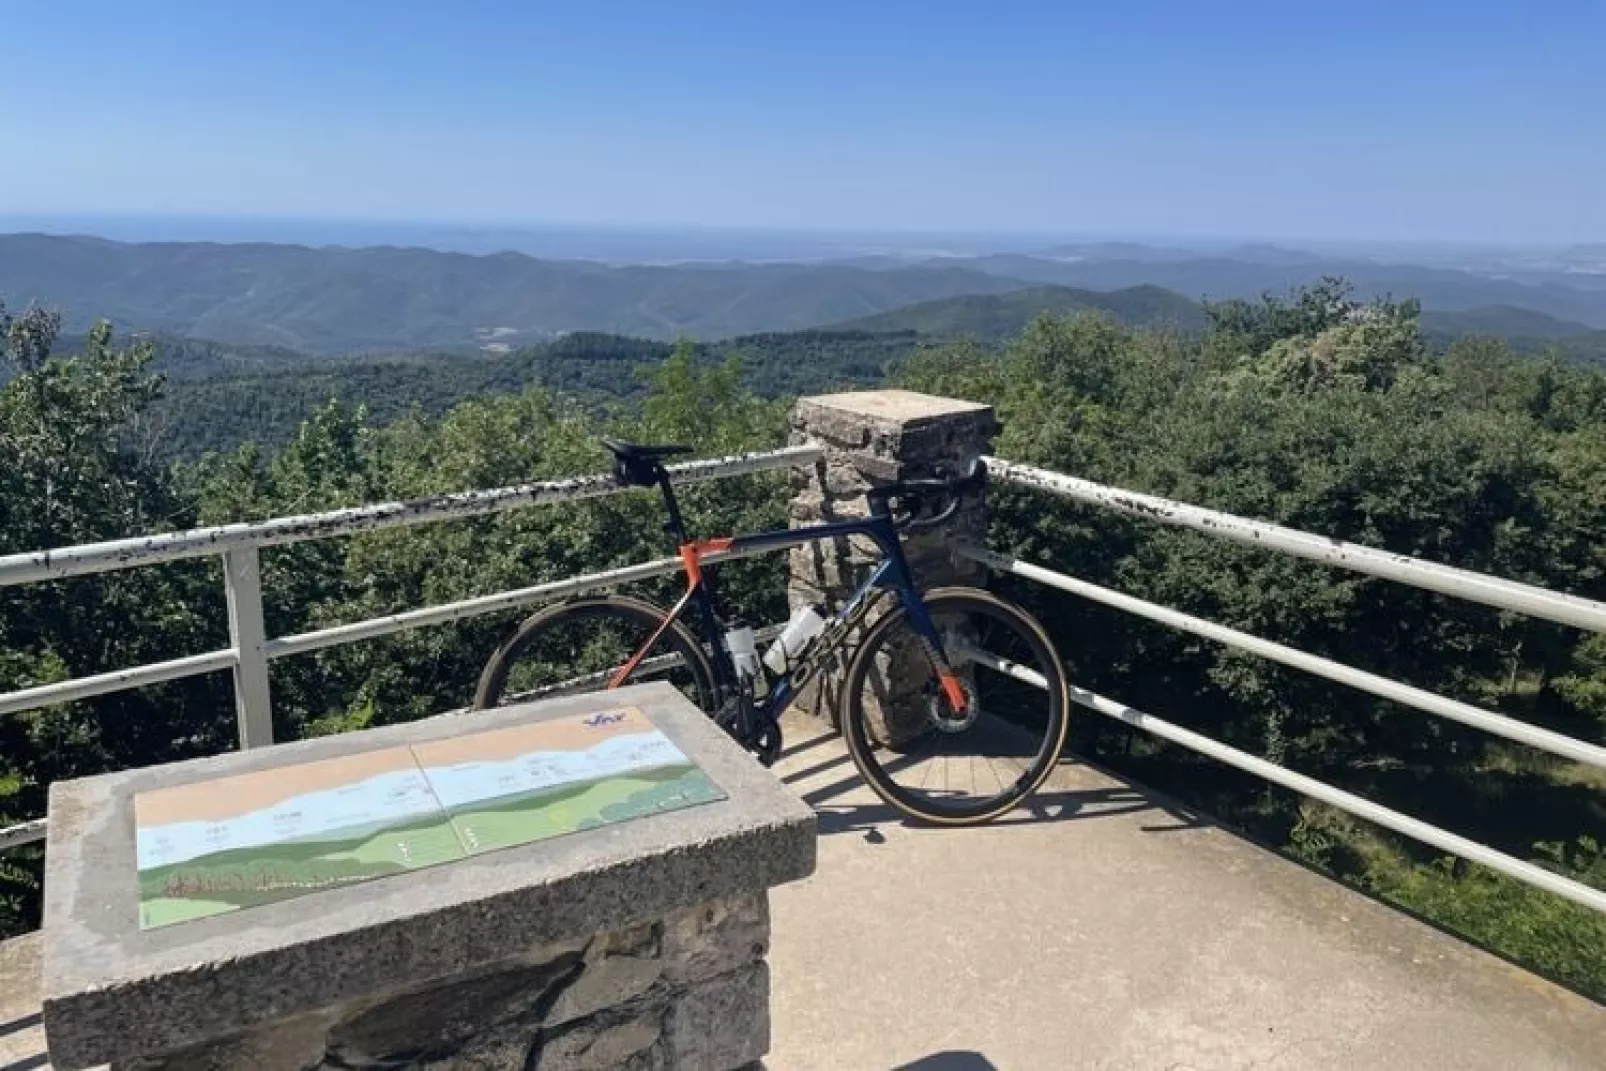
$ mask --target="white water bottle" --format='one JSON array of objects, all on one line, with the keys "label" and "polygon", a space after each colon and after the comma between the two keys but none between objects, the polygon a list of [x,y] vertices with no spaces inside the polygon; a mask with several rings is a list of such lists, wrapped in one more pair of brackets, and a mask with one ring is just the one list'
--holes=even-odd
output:
[{"label": "white water bottle", "polygon": [[764,663],[777,676],[784,674],[792,662],[825,627],[825,619],[814,606],[805,606],[796,610],[779,636],[764,655]]},{"label": "white water bottle", "polygon": [[759,660],[756,650],[754,630],[748,626],[738,626],[727,631],[725,638],[726,646],[737,674],[744,679],[755,679],[759,672]]}]

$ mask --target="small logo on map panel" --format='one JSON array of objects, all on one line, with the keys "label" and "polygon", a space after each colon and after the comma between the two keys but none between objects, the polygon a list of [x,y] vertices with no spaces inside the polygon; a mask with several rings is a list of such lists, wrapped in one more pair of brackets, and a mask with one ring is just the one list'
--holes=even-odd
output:
[{"label": "small logo on map panel", "polygon": [[622,722],[628,715],[623,711],[616,712],[601,712],[588,716],[583,720],[583,724],[590,728],[600,728]]}]

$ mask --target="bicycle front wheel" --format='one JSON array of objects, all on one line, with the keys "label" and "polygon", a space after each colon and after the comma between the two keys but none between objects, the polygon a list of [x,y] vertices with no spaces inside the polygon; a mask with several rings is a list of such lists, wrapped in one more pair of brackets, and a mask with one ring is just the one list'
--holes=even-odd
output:
[{"label": "bicycle front wheel", "polygon": [[[482,672],[475,698],[476,710],[552,696],[608,689],[638,651],[644,653],[619,684],[637,684],[657,680],[668,681],[705,712],[715,710],[713,674],[707,655],[692,633],[677,621],[665,625],[666,612],[652,604],[620,595],[581,599],[549,606],[530,617],[498,648]],[[658,638],[643,652],[656,633]]]},{"label": "bicycle front wheel", "polygon": [[1041,786],[1059,760],[1068,731],[1066,678],[1054,647],[1038,622],[1015,605],[979,589],[952,588],[932,590],[923,600],[963,692],[962,705],[957,708],[905,606],[895,608],[871,627],[850,665],[844,683],[843,730],[851,756],[862,775],[884,800],[912,818],[942,825],[977,825],[999,817]]}]

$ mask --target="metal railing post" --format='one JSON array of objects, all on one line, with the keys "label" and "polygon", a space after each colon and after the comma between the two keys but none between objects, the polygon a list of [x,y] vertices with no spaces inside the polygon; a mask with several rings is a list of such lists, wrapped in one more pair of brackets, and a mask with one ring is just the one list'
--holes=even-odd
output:
[{"label": "metal railing post", "polygon": [[235,658],[233,677],[240,745],[242,749],[271,745],[273,741],[272,715],[261,588],[259,551],[249,546],[223,552],[223,562],[231,642]]}]

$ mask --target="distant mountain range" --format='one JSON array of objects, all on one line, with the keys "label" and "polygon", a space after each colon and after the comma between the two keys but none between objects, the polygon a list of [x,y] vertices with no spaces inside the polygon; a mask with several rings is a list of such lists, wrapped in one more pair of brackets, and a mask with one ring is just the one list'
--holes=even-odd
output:
[{"label": "distant mountain range", "polygon": [[[1343,275],[1363,294],[1419,298],[1435,318],[1497,333],[1556,340],[1606,328],[1606,275],[1577,268],[1587,249],[1560,266],[1552,260],[1527,266],[1502,260],[1490,273],[1321,255],[1269,245],[1242,246],[1211,254],[1125,243],[1056,246],[1031,255],[1011,253],[964,256],[879,255],[808,263],[718,263],[623,266],[576,260],[541,260],[516,253],[472,255],[421,248],[355,248],[181,242],[132,244],[94,238],[0,234],[0,297],[15,308],[36,301],[63,309],[71,331],[105,316],[122,328],[321,355],[431,350],[502,352],[581,330],[663,339],[684,335],[706,339],[845,324],[864,329],[953,334],[952,324],[973,324],[965,333],[997,338],[1026,312],[1101,308],[1128,322],[1198,323],[1197,301],[1283,292],[1326,275]],[[942,311],[907,307],[959,299]]]},{"label": "distant mountain range", "polygon": [[[1186,330],[1202,329],[1207,319],[1202,305],[1160,287],[1145,286],[1105,292],[1062,287],[1043,287],[990,295],[968,295],[932,301],[834,325],[834,329],[877,333],[902,332],[925,338],[971,337],[991,343],[1014,336],[1040,314],[1068,315],[1084,311],[1100,311],[1129,326],[1171,326]],[[1509,339],[1522,351],[1535,351],[1554,343],[1580,357],[1598,362],[1606,352],[1606,331],[1598,331],[1585,324],[1511,306],[1492,306],[1455,312],[1426,311],[1421,314],[1422,329],[1429,339],[1442,343],[1466,335],[1486,335]]]},{"label": "distant mountain range", "polygon": [[511,253],[476,256],[415,248],[314,249],[298,246],[189,243],[124,244],[89,238],[0,235],[0,296],[15,306],[37,300],[63,309],[72,328],[103,316],[128,329],[159,331],[226,342],[289,347],[311,353],[441,348],[509,348],[575,331],[598,331],[654,338],[707,338],[818,326],[937,298],[1024,288],[1028,283],[945,264],[897,265],[871,270],[834,264],[747,264],[620,267],[581,261],[545,261]]},{"label": "distant mountain range", "polygon": [[1535,311],[1598,329],[1606,328],[1606,275],[1547,273],[1521,279],[1480,275],[1469,271],[1370,261],[1325,258],[1289,252],[1273,256],[1259,250],[1258,260],[1213,256],[1166,260],[1090,257],[1047,258],[1005,254],[962,259],[955,264],[1011,280],[1101,290],[1152,284],[1192,298],[1220,299],[1255,296],[1265,292],[1282,293],[1329,275],[1347,279],[1362,297],[1386,296],[1419,298],[1425,308],[1436,311],[1463,311],[1492,306],[1507,306]]},{"label": "distant mountain range", "polygon": [[835,325],[839,329],[873,332],[908,332],[937,337],[971,336],[984,341],[995,341],[1018,333],[1030,320],[1042,314],[1068,315],[1084,311],[1103,312],[1131,326],[1174,326],[1187,330],[1201,329],[1207,321],[1201,304],[1169,290],[1151,286],[1141,286],[1106,292],[1060,287],[1038,287],[999,294],[974,294],[925,302]]},{"label": "distant mountain range", "polygon": [[1455,336],[1478,334],[1514,339],[1560,341],[1606,334],[1584,323],[1564,319],[1527,309],[1511,306],[1488,306],[1455,312],[1425,310],[1420,317],[1423,331],[1431,335]]}]

